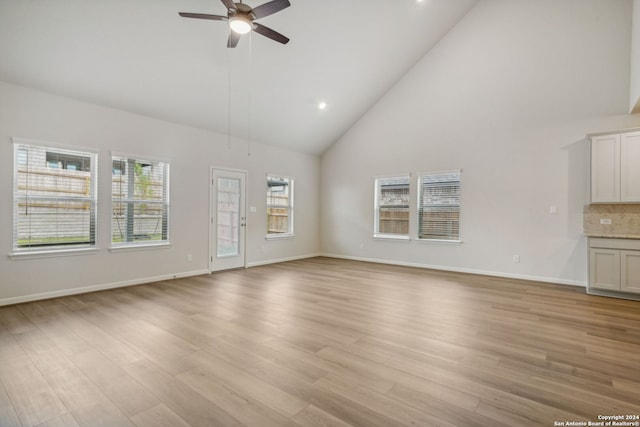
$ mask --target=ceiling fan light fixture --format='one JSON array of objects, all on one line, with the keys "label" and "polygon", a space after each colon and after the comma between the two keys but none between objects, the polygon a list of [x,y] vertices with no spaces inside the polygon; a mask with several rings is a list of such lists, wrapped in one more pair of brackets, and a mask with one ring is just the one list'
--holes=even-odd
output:
[{"label": "ceiling fan light fixture", "polygon": [[239,34],[246,34],[252,30],[252,24],[250,20],[246,17],[241,15],[237,15],[229,18],[229,25],[231,30]]}]

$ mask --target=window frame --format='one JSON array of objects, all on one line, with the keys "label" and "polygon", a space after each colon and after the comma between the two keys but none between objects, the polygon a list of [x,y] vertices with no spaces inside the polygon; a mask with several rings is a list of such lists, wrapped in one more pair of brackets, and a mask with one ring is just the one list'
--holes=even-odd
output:
[{"label": "window frame", "polygon": [[[294,204],[295,178],[291,176],[281,175],[282,174],[267,173],[266,178],[267,187],[266,198],[266,239],[278,239],[295,237]],[[269,205],[269,198],[270,194],[269,191],[270,187],[269,184],[270,180],[275,180],[278,179],[286,180],[289,188],[288,203],[287,210],[288,208],[288,231],[285,233],[269,233],[269,220],[270,216],[269,211],[270,207],[274,207],[276,205]]]},{"label": "window frame", "polygon": [[[12,221],[12,250],[9,255],[11,259],[24,258],[33,258],[92,253],[97,251],[98,234],[98,168],[99,156],[98,151],[90,148],[73,146],[54,142],[12,137],[13,150]],[[42,199],[40,200],[52,199],[64,202],[89,203],[88,241],[82,242],[54,242],[50,244],[37,244],[20,246],[18,242],[19,232],[19,199],[29,200]],[[21,147],[29,149],[40,149],[44,151],[44,162],[41,173],[53,173],[47,171],[50,167],[47,158],[47,153],[55,153],[60,155],[81,158],[85,157],[89,159],[89,171],[75,170],[64,168],[51,168],[57,171],[89,172],[88,196],[56,196],[40,195],[32,196],[26,195],[22,196],[18,194],[19,176],[19,163]],[[26,173],[36,173],[35,169]],[[28,162],[29,153],[26,158]]]},{"label": "window frame", "polygon": [[[411,232],[411,201],[412,197],[411,180],[411,173],[403,173],[401,174],[385,175],[374,177],[374,223],[373,238],[405,240],[410,240]],[[388,233],[380,232],[380,210],[381,184],[383,180],[398,179],[405,179],[408,187],[408,199],[407,204],[402,206],[406,206],[407,214],[407,233]]]},{"label": "window frame", "polygon": [[[458,244],[462,243],[460,235],[460,231],[462,204],[462,169],[452,169],[454,170],[435,171],[418,173],[416,181],[417,183],[417,191],[416,203],[417,207],[416,216],[417,221],[416,228],[417,240],[423,242],[449,243]],[[420,233],[422,221],[422,212],[423,206],[422,199],[423,195],[422,186],[422,179],[427,176],[449,175],[448,174],[458,174],[458,195],[457,193],[458,203],[449,205],[450,206],[457,206],[457,212],[458,216],[457,223],[457,236],[452,239],[447,239],[427,238],[421,237]],[[438,206],[436,203],[431,206]]]},{"label": "window frame", "polygon": [[[111,208],[110,221],[110,243],[109,250],[113,252],[120,251],[140,250],[171,247],[170,232],[171,217],[170,212],[171,203],[170,198],[171,174],[170,176],[171,162],[167,159],[129,153],[111,152],[110,161]],[[138,204],[152,204],[161,205],[162,213],[160,217],[162,240],[151,240],[143,239],[127,241],[125,236],[123,241],[114,241],[116,204],[120,203],[134,206]],[[133,198],[128,197],[115,198],[113,189],[114,181],[114,162],[119,162],[121,166],[124,166],[125,170],[120,169],[121,173],[117,177],[132,177],[135,181],[135,173],[125,173],[129,162],[133,162],[135,168],[135,164],[143,164],[152,166],[163,165],[162,182],[163,194],[161,199],[153,199],[135,198],[135,192]],[[126,232],[134,231],[136,223],[134,213],[129,214],[125,213],[125,221],[124,225]],[[134,221],[131,225],[127,224],[130,220]],[[134,180],[131,185],[136,185]]]}]

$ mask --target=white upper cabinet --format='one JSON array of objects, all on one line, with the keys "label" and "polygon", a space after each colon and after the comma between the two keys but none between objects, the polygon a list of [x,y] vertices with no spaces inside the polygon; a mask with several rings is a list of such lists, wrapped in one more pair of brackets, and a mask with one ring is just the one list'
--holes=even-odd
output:
[{"label": "white upper cabinet", "polygon": [[591,200],[593,203],[602,202],[611,202],[620,201],[620,135],[605,135],[593,137],[591,141]]},{"label": "white upper cabinet", "polygon": [[627,132],[621,133],[591,136],[591,203],[640,202],[640,132]]},{"label": "white upper cabinet", "polygon": [[621,134],[620,139],[620,201],[625,202],[635,202],[640,201],[640,132],[629,133]]}]

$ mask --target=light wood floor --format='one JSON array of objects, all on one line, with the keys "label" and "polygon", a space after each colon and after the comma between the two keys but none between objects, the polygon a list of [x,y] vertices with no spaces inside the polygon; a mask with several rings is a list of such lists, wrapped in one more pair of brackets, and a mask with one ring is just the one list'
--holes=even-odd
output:
[{"label": "light wood floor", "polygon": [[598,415],[640,415],[640,303],[590,296],[579,288],[321,258],[291,262],[0,308],[0,426],[348,426],[553,426],[555,421],[598,421]]}]

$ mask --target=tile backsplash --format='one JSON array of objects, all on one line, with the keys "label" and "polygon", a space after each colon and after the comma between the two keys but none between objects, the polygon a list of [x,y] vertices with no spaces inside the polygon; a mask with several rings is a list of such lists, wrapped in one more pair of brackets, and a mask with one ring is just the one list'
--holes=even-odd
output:
[{"label": "tile backsplash", "polygon": [[585,235],[595,237],[640,238],[640,204],[592,204],[584,206],[583,213],[583,226]]}]

